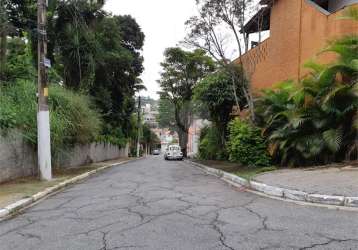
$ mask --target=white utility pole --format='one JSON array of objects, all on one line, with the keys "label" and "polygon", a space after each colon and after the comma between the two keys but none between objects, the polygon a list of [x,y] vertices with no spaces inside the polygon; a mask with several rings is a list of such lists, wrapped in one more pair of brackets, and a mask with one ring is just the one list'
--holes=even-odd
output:
[{"label": "white utility pole", "polygon": [[48,102],[48,92],[47,71],[46,67],[50,65],[46,58],[47,50],[47,37],[46,26],[47,18],[46,16],[47,0],[38,0],[37,5],[38,9],[37,13],[38,17],[38,28],[37,32],[38,36],[38,111],[37,118],[38,140],[38,163],[40,175],[40,179],[48,181],[52,179],[51,152],[50,129],[50,120]]},{"label": "white utility pole", "polygon": [[140,114],[141,106],[141,98],[139,95],[138,100],[138,118],[137,123],[138,129],[137,134],[138,132],[137,137],[137,150],[136,155],[138,159],[140,156],[140,136],[141,132],[140,134],[141,124]]}]

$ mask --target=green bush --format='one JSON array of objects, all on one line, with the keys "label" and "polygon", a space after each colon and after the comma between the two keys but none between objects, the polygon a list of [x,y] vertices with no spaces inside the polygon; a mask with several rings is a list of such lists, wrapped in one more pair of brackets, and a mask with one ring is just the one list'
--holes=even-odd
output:
[{"label": "green bush", "polygon": [[220,138],[220,133],[217,128],[216,129],[213,125],[212,127],[206,127],[202,129],[200,137],[199,153],[199,157],[200,159],[209,160],[223,160],[227,159],[227,156],[225,148],[221,147]]},{"label": "green bush", "polygon": [[[51,86],[49,96],[51,131],[51,141],[52,151],[56,152],[75,144],[84,144],[92,142],[99,134],[101,127],[101,121],[99,113],[93,108],[89,98],[87,96],[75,93],[65,89],[60,86]],[[37,104],[36,95],[37,89],[34,83],[27,81],[20,81],[8,85],[0,87],[0,100],[1,104],[0,111],[0,128],[2,133],[13,132],[20,132],[26,141],[35,146],[37,142],[37,124],[36,120]]]},{"label": "green bush", "polygon": [[128,141],[128,140],[124,134],[122,129],[121,127],[115,128],[107,124],[103,130],[101,135],[96,138],[97,143],[98,142],[107,143],[121,147],[125,147]]},{"label": "green bush", "polygon": [[267,147],[265,141],[261,135],[261,131],[247,122],[240,120],[238,118],[229,123],[229,140],[227,144],[227,148],[229,156],[229,160],[233,162],[237,162],[249,166],[270,166],[270,158],[267,151]]}]

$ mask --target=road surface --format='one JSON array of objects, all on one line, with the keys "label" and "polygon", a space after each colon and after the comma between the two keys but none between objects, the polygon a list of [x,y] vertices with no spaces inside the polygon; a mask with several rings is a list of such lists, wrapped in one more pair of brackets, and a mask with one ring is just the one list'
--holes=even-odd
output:
[{"label": "road surface", "polygon": [[30,249],[39,250],[76,249],[91,250],[128,249],[179,250],[240,249],[358,249],[358,212],[339,211],[300,205],[264,198],[232,187],[215,177],[208,175],[184,162],[166,162],[159,156],[148,158],[110,169],[43,201],[15,218],[0,223],[0,250]]}]

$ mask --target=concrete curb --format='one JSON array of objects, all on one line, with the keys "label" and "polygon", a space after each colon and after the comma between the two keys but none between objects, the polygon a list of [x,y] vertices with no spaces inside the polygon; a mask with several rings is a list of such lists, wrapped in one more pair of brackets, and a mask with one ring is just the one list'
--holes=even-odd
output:
[{"label": "concrete curb", "polygon": [[34,203],[68,186],[76,183],[80,181],[84,180],[93,175],[100,172],[112,167],[121,165],[136,161],[145,158],[141,156],[141,158],[130,160],[125,161],[104,166],[99,168],[80,175],[72,178],[68,180],[62,182],[52,187],[46,188],[46,189],[31,196],[32,197],[22,199],[11,204],[3,208],[0,208],[0,221],[3,220],[19,211],[28,207]]},{"label": "concrete curb", "polygon": [[303,192],[305,191],[287,189],[268,185],[266,184],[255,181],[247,180],[243,178],[217,169],[211,168],[202,164],[187,160],[187,162],[203,170],[209,174],[216,176],[227,182],[232,185],[237,186],[245,187],[256,192],[261,193],[267,196],[274,198],[280,198],[286,200],[297,202],[305,202],[315,204],[325,205],[329,205],[341,207],[358,208],[358,197],[354,197],[336,196],[320,194],[311,193]]}]

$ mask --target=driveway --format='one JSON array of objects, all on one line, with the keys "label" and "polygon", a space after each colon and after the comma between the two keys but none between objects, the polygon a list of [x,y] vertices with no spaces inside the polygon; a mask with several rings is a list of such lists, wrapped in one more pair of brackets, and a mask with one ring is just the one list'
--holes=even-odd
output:
[{"label": "driveway", "polygon": [[358,249],[358,213],[354,212],[330,210],[325,208],[308,207],[265,198],[232,187],[215,177],[206,174],[184,162],[166,162],[161,156],[148,158],[110,169],[43,201],[15,218],[0,223],[0,250],[31,249],[37,250],[76,249],[90,250],[129,249],[150,249],[157,250],[179,249],[183,250],[200,249],[206,250],[211,249]]}]

